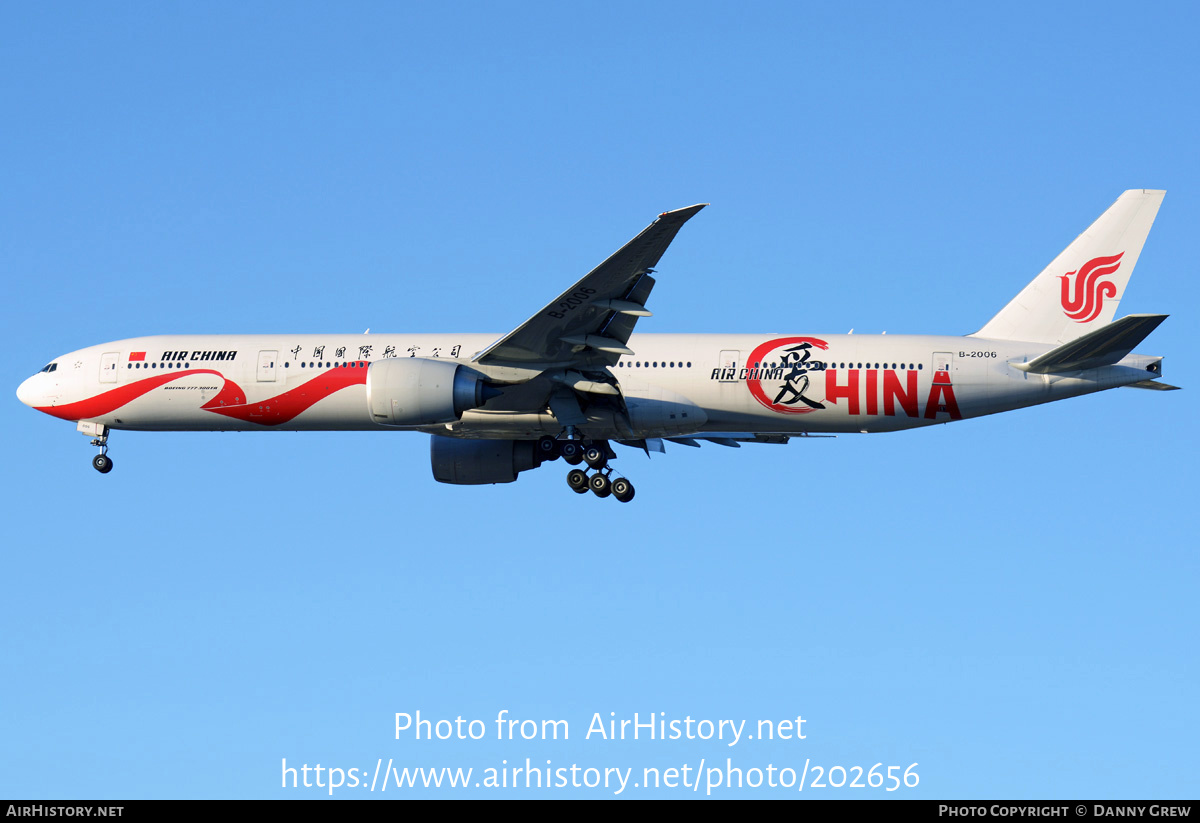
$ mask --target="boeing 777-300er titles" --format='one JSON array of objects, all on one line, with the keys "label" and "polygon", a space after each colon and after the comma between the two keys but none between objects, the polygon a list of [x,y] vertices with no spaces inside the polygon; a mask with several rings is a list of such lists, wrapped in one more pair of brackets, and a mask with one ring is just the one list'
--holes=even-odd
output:
[{"label": "boeing 777-300er titles", "polygon": [[684,445],[770,443],[823,433],[894,431],[981,416],[1122,386],[1162,390],[1160,357],[1130,353],[1167,315],[1137,314],[1112,320],[1165,192],[1132,189],[1126,192],[979,331],[965,336],[817,334],[633,334],[655,282],[653,270],[679,230],[703,205],[666,212],[621,249],[507,335],[438,334],[150,336],[93,346],[61,356],[21,384],[17,397],[35,409],[76,424],[99,450],[92,465],[103,474],[113,467],[107,452],[110,430],[411,430],[429,433],[434,479],[451,484],[512,483],[520,473],[561,457],[574,467],[566,477],[571,490],[629,501],[635,492],[627,478],[612,475],[613,443],[662,452],[666,441]]}]

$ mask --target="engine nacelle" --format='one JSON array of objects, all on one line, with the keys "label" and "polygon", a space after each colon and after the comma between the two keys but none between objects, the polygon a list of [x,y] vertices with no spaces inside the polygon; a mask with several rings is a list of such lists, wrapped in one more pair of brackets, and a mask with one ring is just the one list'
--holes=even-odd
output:
[{"label": "engine nacelle", "polygon": [[486,440],[464,439],[431,435],[431,465],[434,477],[438,482],[461,485],[495,484],[515,481],[519,472],[535,468],[540,464],[540,457],[536,448],[537,440]]},{"label": "engine nacelle", "polygon": [[481,406],[492,392],[478,376],[456,363],[425,358],[392,358],[373,362],[369,367],[366,382],[368,407],[374,421],[382,425],[417,426],[451,422],[459,419],[465,410]]}]

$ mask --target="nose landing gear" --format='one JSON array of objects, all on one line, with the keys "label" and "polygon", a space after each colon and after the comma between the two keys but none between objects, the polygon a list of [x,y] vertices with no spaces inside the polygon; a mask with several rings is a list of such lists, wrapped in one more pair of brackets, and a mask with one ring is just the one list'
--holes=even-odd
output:
[{"label": "nose landing gear", "polygon": [[98,447],[101,451],[92,460],[92,467],[102,474],[106,474],[111,471],[113,467],[113,460],[107,456],[108,429],[104,426],[100,426],[95,430],[99,432],[99,436],[91,440],[91,445]]}]

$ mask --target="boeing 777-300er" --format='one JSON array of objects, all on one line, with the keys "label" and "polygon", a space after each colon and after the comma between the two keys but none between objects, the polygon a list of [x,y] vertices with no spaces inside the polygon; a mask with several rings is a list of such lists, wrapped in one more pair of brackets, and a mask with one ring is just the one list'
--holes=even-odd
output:
[{"label": "boeing 777-300er", "polygon": [[666,441],[683,445],[769,443],[826,433],[895,431],[982,416],[1122,386],[1162,390],[1161,357],[1130,353],[1167,315],[1135,314],[1112,320],[1165,192],[1132,189],[1126,192],[979,331],[965,336],[818,334],[634,334],[656,280],[651,274],[678,231],[703,205],[666,212],[626,245],[507,335],[438,334],[147,336],[98,345],[65,354],[22,383],[16,394],[25,405],[74,423],[99,449],[92,466],[103,474],[114,466],[106,451],[111,430],[178,431],[411,430],[430,434],[433,476],[449,484],[502,484],[559,456],[574,467],[566,477],[571,490],[629,501],[635,493],[630,480],[612,473],[613,443],[662,452]]}]

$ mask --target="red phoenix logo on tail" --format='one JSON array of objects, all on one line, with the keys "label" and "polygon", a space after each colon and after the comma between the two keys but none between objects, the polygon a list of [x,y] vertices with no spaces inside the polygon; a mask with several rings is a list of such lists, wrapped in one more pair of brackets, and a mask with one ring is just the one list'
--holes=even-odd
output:
[{"label": "red phoenix logo on tail", "polygon": [[[1066,316],[1079,323],[1089,322],[1098,316],[1103,306],[1104,298],[1117,296],[1117,286],[1109,281],[1100,282],[1100,278],[1115,273],[1119,267],[1123,252],[1114,256],[1093,258],[1076,271],[1058,277],[1061,282],[1061,302]],[[1074,276],[1074,295],[1071,294],[1071,280]]]}]

